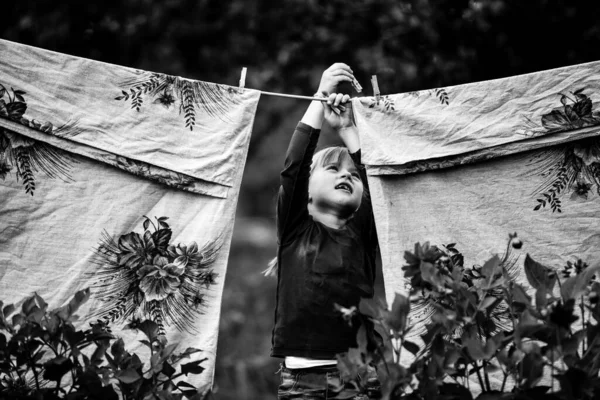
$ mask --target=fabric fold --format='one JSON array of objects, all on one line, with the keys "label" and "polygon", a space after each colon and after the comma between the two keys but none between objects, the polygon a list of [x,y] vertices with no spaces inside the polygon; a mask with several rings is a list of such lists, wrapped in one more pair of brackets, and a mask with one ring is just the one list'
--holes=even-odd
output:
[{"label": "fabric fold", "polygon": [[401,174],[460,165],[507,155],[600,134],[600,61],[512,77],[442,88],[371,98],[357,98],[352,101],[364,153],[364,164],[371,166],[369,174]]},{"label": "fabric fold", "polygon": [[[87,146],[88,153],[104,154],[111,164],[133,171],[153,170],[147,176],[159,176],[163,180],[192,191],[198,186],[198,192],[223,197],[227,190],[219,186],[231,187],[234,181],[236,162],[243,154],[243,144],[239,130],[252,123],[260,92],[249,89],[240,90],[230,86],[192,80],[164,74],[137,70],[53,52],[0,39],[0,117],[20,124],[35,131],[65,139],[65,146],[74,149],[76,144]],[[208,190],[208,182],[217,185],[214,190]],[[167,174],[176,175],[175,179],[165,179]]]}]

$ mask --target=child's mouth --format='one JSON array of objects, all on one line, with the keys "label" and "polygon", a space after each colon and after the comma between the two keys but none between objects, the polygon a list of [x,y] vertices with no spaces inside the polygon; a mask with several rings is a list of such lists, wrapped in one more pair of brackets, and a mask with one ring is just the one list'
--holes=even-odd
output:
[{"label": "child's mouth", "polygon": [[337,189],[346,191],[351,194],[352,194],[352,187],[349,185],[345,183],[341,183],[337,185],[336,184],[335,189]]}]

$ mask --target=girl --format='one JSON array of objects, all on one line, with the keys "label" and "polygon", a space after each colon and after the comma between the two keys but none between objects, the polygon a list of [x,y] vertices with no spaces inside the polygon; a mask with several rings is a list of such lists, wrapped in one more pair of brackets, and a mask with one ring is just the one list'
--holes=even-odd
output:
[{"label": "girl", "polygon": [[[278,276],[277,298],[271,356],[284,358],[278,395],[278,399],[305,398],[349,398],[364,399],[357,387],[368,387],[375,397],[378,384],[374,377],[363,377],[359,385],[341,381],[336,365],[336,354],[346,352],[349,347],[356,347],[357,324],[349,325],[335,308],[336,304],[345,307],[358,306],[361,297],[372,297],[374,292],[375,264],[377,240],[364,169],[360,162],[360,147],[357,130],[352,120],[348,102],[349,96],[335,93],[340,82],[350,82],[355,78],[349,66],[337,62],[324,72],[316,96],[328,96],[327,105],[319,101],[312,102],[297,127],[290,142],[281,179],[277,210],[278,244],[277,266]],[[313,156],[324,119],[337,131],[346,147],[325,148]]]}]

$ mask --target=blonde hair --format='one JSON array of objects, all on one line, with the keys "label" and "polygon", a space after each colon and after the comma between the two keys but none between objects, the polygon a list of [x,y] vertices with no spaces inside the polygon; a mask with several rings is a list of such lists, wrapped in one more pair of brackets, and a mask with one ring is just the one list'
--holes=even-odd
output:
[{"label": "blonde hair", "polygon": [[347,148],[340,146],[334,146],[325,148],[317,152],[313,155],[310,172],[312,173],[317,166],[322,167],[333,164],[340,166],[344,161],[349,161],[353,163],[353,161]]}]

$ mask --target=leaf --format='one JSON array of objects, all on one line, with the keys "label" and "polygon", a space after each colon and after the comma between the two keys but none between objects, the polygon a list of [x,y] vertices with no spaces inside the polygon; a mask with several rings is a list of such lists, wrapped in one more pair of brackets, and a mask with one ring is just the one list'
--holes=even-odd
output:
[{"label": "leaf", "polygon": [[561,295],[564,301],[571,299],[575,299],[579,297],[585,290],[592,278],[598,271],[600,268],[600,264],[596,264],[596,265],[586,268],[583,272],[578,275],[571,277],[564,281],[561,285]]},{"label": "leaf", "polygon": [[501,301],[501,299],[499,299],[493,296],[489,296],[485,298],[481,304],[481,309],[487,310],[488,308],[497,303]]},{"label": "leaf", "polygon": [[517,284],[513,284],[511,288],[511,292],[512,300],[513,302],[522,304],[527,306],[531,304],[531,297],[527,294],[525,290],[521,285]]},{"label": "leaf", "polygon": [[6,104],[6,110],[9,118],[15,120],[19,121],[26,111],[27,107],[27,105],[23,102],[13,102]]},{"label": "leaf", "polygon": [[437,399],[442,400],[472,400],[473,398],[469,390],[464,386],[460,384],[454,383],[442,383],[439,387],[439,397],[436,396]]},{"label": "leaf", "polygon": [[15,327],[21,325],[24,321],[25,320],[22,314],[17,314],[12,317],[12,323],[13,327]]},{"label": "leaf", "polygon": [[536,289],[545,288],[550,293],[552,292],[557,278],[555,272],[532,259],[527,253],[526,255],[524,265],[525,273],[528,281],[532,287]]},{"label": "leaf", "polygon": [[429,262],[423,261],[420,264],[421,276],[423,280],[435,286],[443,286],[443,282],[435,265]]},{"label": "leaf", "polygon": [[361,314],[368,316],[375,319],[380,319],[384,314],[387,310],[380,300],[374,297],[370,298],[363,297],[360,301],[359,306],[359,310]]},{"label": "leaf", "polygon": [[402,343],[402,347],[403,347],[408,351],[415,356],[416,356],[420,349],[418,345],[413,342],[406,340],[405,339]]},{"label": "leaf", "polygon": [[122,357],[125,353],[125,349],[124,342],[122,338],[120,338],[114,342],[111,346],[110,350],[113,357],[114,357],[117,364],[120,364]]},{"label": "leaf", "polygon": [[198,392],[196,388],[192,385],[184,381],[181,381],[177,383],[177,387],[183,394],[189,398],[190,397],[194,395],[198,394]]},{"label": "leaf", "polygon": [[27,316],[33,311],[36,306],[35,298],[36,297],[32,296],[26,299],[22,305],[22,313],[26,316]]},{"label": "leaf", "polygon": [[166,362],[164,362],[163,365],[163,367],[161,371],[163,374],[169,377],[171,377],[176,371],[170,363]]},{"label": "leaf", "polygon": [[568,118],[559,110],[554,110],[549,113],[542,116],[541,121],[543,127],[550,131],[563,130],[569,127],[570,124]]},{"label": "leaf", "polygon": [[404,331],[410,309],[410,302],[408,298],[397,292],[392,305],[391,312],[385,314],[385,319],[391,328],[399,332]]},{"label": "leaf", "polygon": [[201,366],[200,365],[200,364],[208,359],[209,358],[204,358],[204,359],[197,361],[195,361],[181,365],[181,372],[185,374],[187,377],[188,373],[195,374],[199,374],[203,372],[205,368]]},{"label": "leaf", "polygon": [[592,100],[586,97],[584,98],[580,97],[578,102],[573,105],[573,110],[575,114],[576,114],[578,118],[589,117],[591,117],[592,113]]},{"label": "leaf", "polygon": [[167,248],[172,235],[171,229],[160,229],[151,234],[156,248],[161,254],[167,251]]},{"label": "leaf", "polygon": [[143,223],[143,229],[146,230],[147,230],[150,224],[150,220],[149,219],[145,219]]},{"label": "leaf", "polygon": [[3,309],[3,314],[5,318],[8,318],[15,310],[16,309],[14,305],[12,304],[7,304]]},{"label": "leaf", "polygon": [[4,100],[0,100],[0,116],[4,117],[8,117],[8,112],[5,101]]},{"label": "leaf", "polygon": [[561,342],[561,346],[564,354],[568,354],[575,355],[579,349],[579,347],[586,334],[585,330],[580,330],[574,334],[569,338],[565,339]]},{"label": "leaf", "polygon": [[156,339],[157,338],[159,333],[159,329],[158,325],[154,322],[149,320],[145,320],[139,324],[137,328],[138,329],[144,333],[150,342],[151,343],[153,343]]},{"label": "leaf", "polygon": [[128,384],[133,383],[141,379],[142,378],[136,370],[130,368],[125,370],[118,371],[115,373],[115,377],[120,381]]},{"label": "leaf", "polygon": [[90,295],[90,289],[86,288],[75,293],[75,294],[68,304],[60,308],[56,314],[57,316],[65,321],[69,320],[78,309],[82,305],[89,299]]},{"label": "leaf", "polygon": [[497,270],[500,264],[500,260],[498,256],[494,255],[492,258],[485,262],[485,263],[482,268],[482,272],[484,276],[488,278],[488,282],[491,282],[491,280],[496,273]]},{"label": "leaf", "polygon": [[43,299],[43,298],[36,293],[34,293],[34,297],[36,301],[38,306],[44,311],[46,310],[48,305]]},{"label": "leaf", "polygon": [[69,372],[74,365],[70,359],[65,357],[60,356],[50,360],[44,364],[44,371],[43,378],[49,380],[54,381],[58,381],[68,372]]},{"label": "leaf", "polygon": [[480,341],[476,338],[472,336],[467,336],[463,338],[463,345],[468,351],[468,353],[473,360],[477,361],[485,358],[484,349]]}]

